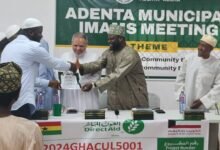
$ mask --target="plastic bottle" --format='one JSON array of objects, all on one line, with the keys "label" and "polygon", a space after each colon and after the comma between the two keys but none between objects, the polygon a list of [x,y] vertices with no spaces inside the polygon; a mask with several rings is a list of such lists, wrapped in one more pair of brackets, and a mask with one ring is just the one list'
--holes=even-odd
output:
[{"label": "plastic bottle", "polygon": [[44,93],[40,91],[40,92],[37,93],[37,97],[36,108],[39,109],[43,109],[44,107]]},{"label": "plastic bottle", "polygon": [[181,92],[179,96],[179,109],[180,113],[183,113],[185,111],[186,105],[186,101],[184,91],[181,91]]}]

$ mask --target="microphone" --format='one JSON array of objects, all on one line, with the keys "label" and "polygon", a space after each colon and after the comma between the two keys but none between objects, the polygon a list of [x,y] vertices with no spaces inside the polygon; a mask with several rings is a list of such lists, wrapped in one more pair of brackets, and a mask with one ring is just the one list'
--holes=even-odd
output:
[{"label": "microphone", "polygon": [[114,109],[114,112],[118,119],[119,112],[120,111],[116,109],[115,111]]},{"label": "microphone", "polygon": [[217,115],[220,115],[218,105],[216,102],[215,105],[217,111]]},{"label": "microphone", "polygon": [[79,74],[77,73],[73,74],[76,76],[76,79],[79,86],[81,89],[81,85],[79,81]]}]

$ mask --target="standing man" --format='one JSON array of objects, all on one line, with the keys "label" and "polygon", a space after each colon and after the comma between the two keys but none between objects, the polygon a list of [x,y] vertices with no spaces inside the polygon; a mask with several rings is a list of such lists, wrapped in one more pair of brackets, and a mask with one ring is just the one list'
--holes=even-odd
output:
[{"label": "standing man", "polygon": [[82,75],[90,73],[94,73],[102,69],[102,68],[106,68],[106,76],[92,83],[85,84],[82,88],[83,91],[88,91],[96,87],[100,92],[107,90],[108,99],[107,106],[108,104],[108,109],[113,110],[117,109],[128,110],[135,107],[140,107],[144,108],[148,107],[148,95],[144,73],[140,57],[136,51],[130,47],[126,45],[125,36],[125,28],[121,26],[115,25],[111,25],[108,34],[108,38],[109,48],[103,53],[101,58],[94,62],[89,63],[81,64],[79,70]]},{"label": "standing man", "polygon": [[71,70],[75,71],[71,62],[67,62],[50,56],[46,50],[40,46],[40,39],[42,38],[42,34],[43,28],[42,23],[38,20],[34,18],[29,18],[24,21],[22,27],[22,31],[20,35],[6,46],[2,54],[2,62],[6,62],[13,61],[19,65],[22,69],[23,73],[22,78],[22,85],[20,94],[18,100],[13,104],[12,109],[12,114],[30,119],[32,114],[36,111],[35,101],[34,86],[35,80],[37,76],[39,65],[41,63],[46,65],[49,67],[61,70]]},{"label": "standing man", "polygon": [[20,67],[16,64],[12,62],[7,62],[9,63],[1,63],[0,66],[0,123],[1,127],[0,138],[0,149],[3,150],[43,150],[43,141],[41,131],[39,127],[35,122],[27,120],[27,119],[19,117],[17,117],[11,114],[11,108],[12,104],[16,101],[19,96],[19,94],[21,87],[21,83],[22,71]]},{"label": "standing man", "polygon": [[12,25],[8,27],[5,33],[0,33],[0,63],[1,61],[1,54],[5,46],[10,42],[16,38],[20,31],[21,30],[19,26],[17,25]]},{"label": "standing man", "polygon": [[8,43],[8,39],[6,37],[5,33],[1,32],[0,33],[0,63],[1,61],[1,54],[4,48]]},{"label": "standing man", "polygon": [[16,38],[21,31],[21,30],[20,26],[13,24],[15,25],[10,25],[7,29],[5,33],[6,33],[6,36],[9,42],[10,42]]},{"label": "standing man", "polygon": [[[43,64],[40,64],[39,69],[39,75],[36,80],[35,84],[37,97],[39,93],[42,93],[44,98],[43,103],[43,109],[50,110],[52,109],[53,102],[56,97],[58,93],[58,91],[56,90],[60,89],[60,82],[57,80],[56,80],[54,72],[52,68],[50,68]],[[49,53],[49,46],[47,42],[42,38],[40,41],[42,47]]]},{"label": "standing man", "polygon": [[[76,79],[74,89],[63,89],[62,92],[62,96],[63,104],[66,108],[71,107],[80,111],[85,111],[85,109],[98,109],[99,107],[99,94],[97,89],[93,89],[89,92],[85,92],[81,91],[81,86],[80,88],[79,84],[84,84],[90,81],[94,82],[99,79],[101,75],[100,72],[98,72],[94,74],[92,73],[81,76],[77,73],[74,75],[78,78],[79,82],[78,84]],[[86,35],[82,33],[74,33],[72,37],[72,51],[67,53],[63,54],[62,59],[75,62],[78,61],[81,63],[86,63],[97,60],[99,56],[97,54],[86,50],[88,43],[88,39]]]},{"label": "standing man", "polygon": [[213,49],[216,45],[217,41],[213,36],[209,35],[203,35],[203,36],[200,40],[198,47],[198,53],[197,55],[193,54],[188,57],[186,57],[184,61],[180,71],[178,74],[176,81],[175,92],[177,99],[180,94],[181,91],[185,91],[184,92],[186,96],[186,106],[193,109],[204,109],[204,108],[208,109],[219,100],[220,94],[220,65],[219,61],[215,57],[210,54]]}]

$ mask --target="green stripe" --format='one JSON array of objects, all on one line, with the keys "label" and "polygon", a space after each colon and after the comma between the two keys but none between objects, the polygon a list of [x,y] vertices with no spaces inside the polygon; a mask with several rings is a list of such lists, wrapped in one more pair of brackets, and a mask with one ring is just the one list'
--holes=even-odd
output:
[{"label": "green stripe", "polygon": [[176,76],[145,76],[146,79],[176,79]]},{"label": "green stripe", "polygon": [[[176,79],[176,76],[145,76],[145,79]],[[103,77],[105,77],[105,75],[100,76]]]},{"label": "green stripe", "polygon": [[53,131],[43,131],[42,134],[45,135],[55,135],[62,134],[62,131],[60,130],[57,130]]}]

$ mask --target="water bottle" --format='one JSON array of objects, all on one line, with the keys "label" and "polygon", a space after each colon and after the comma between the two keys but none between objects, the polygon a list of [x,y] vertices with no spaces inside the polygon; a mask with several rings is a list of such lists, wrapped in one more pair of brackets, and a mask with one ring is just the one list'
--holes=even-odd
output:
[{"label": "water bottle", "polygon": [[44,107],[44,93],[40,91],[39,93],[38,91],[37,97],[36,108],[39,109],[43,109]]},{"label": "water bottle", "polygon": [[57,92],[53,97],[53,104],[58,104],[59,102],[59,96]]},{"label": "water bottle", "polygon": [[183,113],[185,111],[186,105],[186,101],[184,91],[181,91],[181,92],[179,96],[179,109],[180,113]]}]

